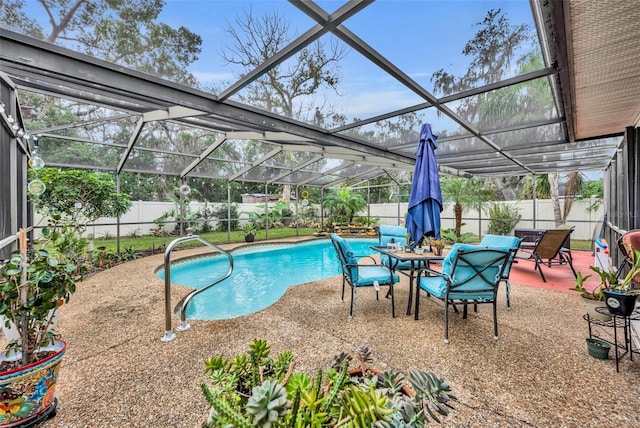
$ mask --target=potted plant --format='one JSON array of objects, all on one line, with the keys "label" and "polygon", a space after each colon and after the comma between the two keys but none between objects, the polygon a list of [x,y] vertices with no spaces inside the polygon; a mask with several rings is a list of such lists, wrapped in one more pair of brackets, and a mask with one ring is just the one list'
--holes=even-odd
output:
[{"label": "potted plant", "polygon": [[606,269],[596,266],[588,267],[600,277],[601,282],[600,286],[604,296],[604,300],[611,314],[619,316],[628,316],[634,311],[637,295],[640,294],[640,289],[634,288],[634,284],[637,284],[636,278],[640,275],[640,252],[634,248],[629,246],[629,252],[632,261],[626,274],[621,275],[610,266]]},{"label": "potted plant", "polygon": [[441,256],[445,244],[444,240],[438,239],[431,239],[430,241],[430,245],[432,249],[432,250],[436,256]]},{"label": "potted plant", "polygon": [[591,290],[586,289],[584,286],[585,281],[593,275],[589,275],[583,276],[582,272],[577,272],[575,281],[576,286],[569,289],[571,290],[579,292],[583,300],[588,315],[590,319],[595,319],[603,321],[607,321],[611,319],[611,316],[605,313],[599,312],[595,309],[598,307],[606,307],[602,286],[598,285]]},{"label": "potted plant", "polygon": [[256,224],[255,222],[250,220],[244,225],[245,241],[248,242],[253,242],[255,238],[255,234],[257,229]]},{"label": "potted plant", "polygon": [[608,355],[612,345],[608,342],[602,339],[595,337],[591,338],[586,338],[588,353],[595,358],[602,359],[608,359]]},{"label": "potted plant", "polygon": [[53,395],[60,363],[67,344],[55,335],[54,326],[59,307],[71,297],[81,276],[81,265],[86,256],[87,239],[81,237],[78,228],[69,218],[61,214],[52,214],[48,225],[42,229],[42,241],[31,251],[27,250],[26,230],[22,229],[18,235],[19,249],[10,260],[0,267],[0,314],[4,317],[2,324],[9,341],[4,354],[0,358],[0,402],[3,410],[0,414],[0,426],[12,426],[16,424],[31,424],[54,415],[57,402]]},{"label": "potted plant", "polygon": [[[230,358],[219,356],[205,360],[206,372],[210,375],[211,387],[203,383],[201,387],[211,410],[204,426],[265,427],[349,426],[354,427],[390,426],[423,427],[429,417],[437,421],[449,413],[449,401],[454,399],[446,382],[432,374],[421,370],[411,371],[408,384],[402,375],[393,371],[381,372],[370,370],[371,353],[366,346],[359,347],[354,358],[345,352],[334,356],[332,366],[325,371],[319,368],[314,377],[295,369],[294,355],[287,349],[274,358],[270,357],[270,348],[264,340],[255,340],[247,353]],[[350,362],[356,360],[361,364],[350,369]]]}]

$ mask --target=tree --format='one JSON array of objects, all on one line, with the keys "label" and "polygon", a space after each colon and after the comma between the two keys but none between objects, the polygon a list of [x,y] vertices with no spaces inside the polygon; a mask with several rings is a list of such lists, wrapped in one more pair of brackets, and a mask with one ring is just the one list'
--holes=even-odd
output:
[{"label": "tree", "polygon": [[455,223],[454,229],[456,237],[461,237],[462,220],[462,216],[465,211],[473,207],[480,209],[483,203],[492,199],[495,193],[483,180],[473,179],[468,179],[460,177],[446,177],[441,180],[441,189],[443,202],[452,202],[453,204]]},{"label": "tree", "polygon": [[339,217],[351,224],[355,215],[368,206],[367,202],[361,194],[353,191],[347,187],[343,187],[341,188],[335,189],[324,198],[323,207],[329,208],[332,215]]},{"label": "tree", "polygon": [[115,183],[109,174],[94,173],[86,170],[59,170],[55,168],[42,168],[38,173],[38,178],[46,185],[46,191],[34,200],[38,207],[49,207],[50,211],[63,213],[75,218],[80,218],[89,222],[94,221],[101,217],[119,217],[128,211],[131,203],[127,195],[117,192]]},{"label": "tree", "polygon": [[576,198],[580,200],[594,197],[594,203],[587,209],[591,210],[595,210],[603,203],[604,195],[604,180],[605,179],[601,178],[597,180],[587,181],[581,190],[580,195]]},{"label": "tree", "polygon": [[[475,24],[480,27],[472,40],[468,41],[462,51],[463,56],[471,57],[470,65],[464,75],[459,77],[449,73],[442,68],[434,72],[431,79],[434,83],[434,92],[444,95],[456,93],[476,87],[500,81],[508,71],[512,69],[512,64],[527,56],[517,56],[525,44],[533,40],[533,35],[529,26],[525,24],[515,26],[511,24],[506,15],[499,10],[490,9],[482,22]],[[456,112],[471,123],[482,123],[483,128],[490,129],[495,127],[499,119],[513,120],[509,113],[504,112],[505,106],[516,105],[505,101],[500,97],[508,97],[516,94],[503,91],[498,91],[494,93],[486,93],[471,97],[464,98],[456,108]],[[516,200],[515,188],[522,177],[500,177],[493,179],[494,183],[503,196],[505,200]],[[494,106],[500,106],[498,110],[499,114],[492,114],[489,118],[489,113],[495,113],[495,109],[489,107],[492,96],[494,100]]]},{"label": "tree", "polygon": [[4,0],[0,5],[0,24],[5,27],[51,43],[57,43],[95,57],[157,75],[157,76],[196,87],[197,81],[187,70],[188,65],[195,61],[201,51],[201,37],[182,26],[176,29],[156,21],[164,5],[164,0],[36,0],[48,18],[45,24],[34,19],[26,12],[24,0]]},{"label": "tree", "polygon": [[[245,93],[239,95],[240,99],[252,105],[257,105],[266,110],[292,118],[302,119],[306,113],[313,112],[314,120],[321,120],[315,110],[315,106],[307,106],[297,101],[302,97],[314,94],[324,86],[336,91],[340,80],[340,71],[337,64],[346,54],[334,41],[328,49],[319,40],[302,49],[290,62],[272,68],[249,85]],[[290,31],[290,24],[276,11],[256,18],[250,8],[232,24],[227,26],[226,30],[234,42],[221,54],[226,63],[240,65],[244,71],[237,77],[241,78],[261,65],[269,58],[277,54],[295,38]],[[318,107],[320,116],[327,114]]]},{"label": "tree", "polygon": [[[336,91],[341,79],[338,63],[345,55],[345,50],[339,47],[335,41],[327,48],[324,43],[317,41],[302,49],[292,60],[272,68],[260,76],[242,92],[238,94],[239,99],[251,105],[292,118],[304,120],[306,116],[312,115],[312,121],[321,126],[325,124],[325,118],[333,115],[332,107],[328,106],[305,104],[306,97],[314,94],[324,87]],[[225,29],[234,42],[221,53],[224,62],[241,66],[243,71],[236,77],[241,78],[264,63],[266,59],[270,58],[279,52],[294,39],[289,23],[276,11],[256,17],[250,8]],[[282,190],[283,196],[289,202],[291,190],[289,185],[285,185]],[[295,163],[297,153],[288,151],[289,161]]]}]

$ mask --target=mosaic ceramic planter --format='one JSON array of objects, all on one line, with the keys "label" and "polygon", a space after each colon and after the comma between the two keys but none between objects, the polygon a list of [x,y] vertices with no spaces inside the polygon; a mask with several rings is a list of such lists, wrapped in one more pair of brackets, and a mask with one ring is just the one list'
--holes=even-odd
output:
[{"label": "mosaic ceramic planter", "polygon": [[[52,355],[29,365],[13,369],[0,373],[0,427],[25,427],[42,421],[54,415],[57,402],[54,397],[55,388],[61,360],[66,350],[66,342],[57,339],[54,345],[42,350],[47,351],[54,351]],[[3,356],[3,360],[10,360],[19,358],[19,356],[12,353],[7,356]]]}]

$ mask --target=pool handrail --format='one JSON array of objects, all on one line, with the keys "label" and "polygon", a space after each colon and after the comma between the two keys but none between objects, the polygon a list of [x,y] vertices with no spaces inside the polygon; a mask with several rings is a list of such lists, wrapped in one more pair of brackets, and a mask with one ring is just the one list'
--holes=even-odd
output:
[{"label": "pool handrail", "polygon": [[233,258],[230,253],[196,235],[189,234],[186,236],[174,239],[165,250],[164,261],[165,291],[165,331],[164,335],[160,340],[165,343],[174,340],[176,336],[172,329],[171,314],[171,282],[170,277],[171,257],[171,253],[173,249],[177,244],[195,240],[207,246],[215,251],[225,255],[229,261],[229,268],[226,274],[220,278],[215,280],[203,287],[196,289],[191,292],[183,299],[180,311],[181,324],[176,327],[176,331],[183,331],[187,330],[191,327],[186,320],[186,308],[193,297],[229,277],[233,270]]}]

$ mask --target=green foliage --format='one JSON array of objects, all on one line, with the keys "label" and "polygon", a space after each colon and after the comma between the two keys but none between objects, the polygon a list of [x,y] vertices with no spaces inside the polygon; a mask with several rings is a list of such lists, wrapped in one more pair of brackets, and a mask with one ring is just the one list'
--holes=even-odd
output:
[{"label": "green foliage", "polygon": [[462,214],[472,207],[480,209],[484,203],[492,199],[495,195],[495,191],[491,185],[484,180],[476,179],[470,179],[458,177],[446,177],[441,180],[441,189],[443,201],[453,203],[455,222],[454,230],[457,237],[455,242],[463,242],[459,240],[460,238],[462,225]]},{"label": "green foliage", "polygon": [[248,211],[242,213],[249,215],[249,222],[253,223],[255,227],[264,228],[268,225],[271,228],[284,227],[283,219],[291,217],[292,213],[288,203],[282,198],[272,205],[262,204],[255,205],[259,210],[258,212]]},{"label": "green foliage", "polygon": [[589,269],[596,273],[601,279],[600,287],[605,290],[615,291],[633,294],[640,294],[640,289],[632,289],[631,287],[638,277],[640,279],[640,251],[628,245],[628,252],[630,253],[632,261],[627,272],[623,275],[619,275],[617,271],[611,266],[607,268],[602,268],[598,266],[589,266]]},{"label": "green foliage", "polygon": [[368,206],[367,202],[361,194],[354,191],[347,187],[333,189],[326,197],[323,202],[323,207],[328,208],[332,216],[336,217],[339,223],[352,223],[355,215],[363,210]]},{"label": "green foliage", "polygon": [[64,302],[68,302],[72,293],[76,292],[76,283],[81,279],[81,275],[85,268],[83,261],[86,256],[87,239],[82,237],[75,222],[64,214],[52,213],[48,225],[42,229],[43,240],[33,252],[29,255],[16,252],[8,262],[0,267],[1,275],[0,285],[1,289],[0,314],[15,324],[20,336],[19,340],[8,343],[7,350],[22,351],[23,358],[22,363],[27,364],[35,361],[35,349],[53,343],[55,333],[49,330],[53,315],[50,311],[55,310]]},{"label": "green foliage", "polygon": [[457,235],[455,229],[441,229],[441,239],[445,241],[445,243],[450,245],[456,243],[468,243],[477,242],[478,240],[477,236],[471,233],[467,232]]},{"label": "green foliage", "polygon": [[[440,421],[441,416],[446,416],[451,408],[448,401],[456,399],[450,393],[449,385],[440,378],[425,371],[412,371],[409,377],[414,393],[408,394],[409,388],[401,374],[393,371],[377,374],[364,366],[372,362],[371,350],[364,345],[357,348],[354,357],[343,352],[333,358],[332,366],[325,372],[318,368],[314,379],[305,373],[293,370],[294,360],[291,351],[284,351],[274,359],[269,356],[270,348],[265,341],[255,339],[249,351],[231,358],[219,355],[205,360],[205,371],[209,376],[212,387],[201,385],[205,397],[211,409],[205,427],[243,426],[266,427],[295,427],[346,426],[354,428],[387,427],[424,427],[427,413],[433,420]],[[350,361],[359,361],[359,366],[350,370]]]},{"label": "green foliage", "polygon": [[[6,7],[0,8],[0,23],[4,27],[53,43],[61,44],[89,55],[185,84],[194,86],[196,82],[195,78],[187,72],[188,65],[196,60],[201,50],[202,38],[184,27],[173,28],[166,24],[158,21],[164,4],[163,0],[130,0],[126,1],[98,0],[83,1],[51,0],[44,2],[34,2],[33,10],[27,10],[23,1],[7,1]],[[49,18],[40,20],[33,19],[35,15]]]},{"label": "green foliage", "polygon": [[583,276],[582,272],[578,271],[577,270],[575,282],[577,284],[569,290],[580,292],[582,297],[586,299],[598,301],[604,301],[604,295],[603,290],[601,286],[595,287],[592,291],[587,290],[584,286],[585,281],[593,275],[589,275]]},{"label": "green foliage", "polygon": [[119,217],[128,211],[131,203],[127,195],[117,192],[116,185],[109,174],[94,173],[86,170],[60,170],[56,168],[44,168],[38,171],[37,177],[46,185],[46,192],[34,199],[37,209],[44,214],[48,211],[61,213],[90,222],[102,217]]},{"label": "green foliage", "polygon": [[580,194],[577,198],[579,200],[594,198],[594,202],[587,208],[591,211],[597,210],[602,204],[604,199],[604,179],[603,178],[596,180],[588,181],[582,188]]},{"label": "green foliage", "polygon": [[[239,226],[237,206],[234,202],[229,205],[225,204],[221,204],[218,208],[213,210],[213,216],[218,218],[219,222],[215,230],[221,232],[225,232],[230,229],[228,229],[228,222],[232,223],[231,224],[230,230],[238,230]],[[227,219],[226,221],[220,219]]]},{"label": "green foliage", "polygon": [[194,214],[198,222],[197,233],[207,233],[213,230],[210,223],[215,216],[213,214],[213,209],[209,205],[207,201],[204,201],[202,207]]},{"label": "green foliage", "polygon": [[251,220],[250,220],[245,223],[245,224],[243,228],[245,235],[255,235],[257,230],[257,226],[255,222]]},{"label": "green foliage", "polygon": [[485,209],[485,213],[489,216],[490,220],[488,227],[488,233],[500,235],[509,235],[521,219],[520,209],[513,205],[501,202],[495,202]]}]

